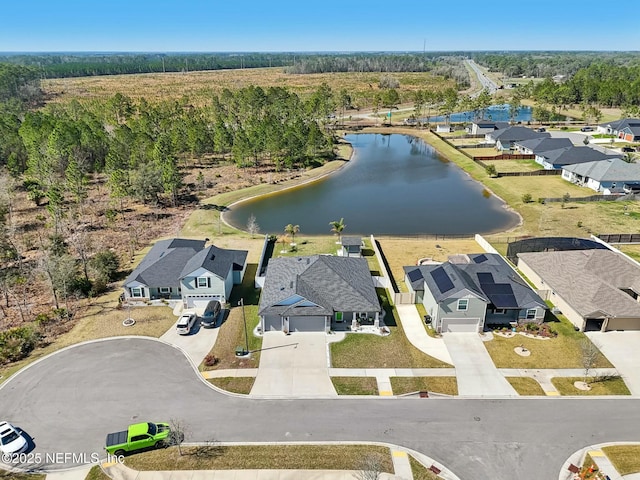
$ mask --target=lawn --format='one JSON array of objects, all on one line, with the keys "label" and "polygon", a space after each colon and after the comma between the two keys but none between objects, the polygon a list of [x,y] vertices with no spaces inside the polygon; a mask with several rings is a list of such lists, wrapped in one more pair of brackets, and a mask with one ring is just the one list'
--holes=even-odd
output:
[{"label": "lawn", "polygon": [[297,234],[295,239],[296,247],[290,245],[291,240],[290,237],[281,237],[286,239],[284,245],[282,241],[278,241],[274,247],[273,258],[282,257],[293,257],[326,254],[336,255],[338,249],[342,247],[336,243],[337,237],[329,235],[325,236],[307,236],[303,234]]},{"label": "lawn", "polygon": [[603,447],[602,450],[610,460],[618,472],[622,475],[627,475],[640,472],[640,444],[636,445],[620,445]]},{"label": "lawn", "polygon": [[221,377],[217,378],[213,378],[206,380],[210,383],[221,389],[229,392],[248,395],[250,392],[255,381],[255,377]]},{"label": "lawn", "polygon": [[135,454],[125,458],[125,464],[131,468],[144,471],[175,470],[220,470],[243,469],[294,469],[357,470],[363,457],[369,454],[378,455],[381,460],[382,472],[394,473],[392,461],[389,449],[385,447],[370,445],[292,445],[211,446],[207,447],[182,447],[184,455],[180,455],[176,447]]},{"label": "lawn", "polygon": [[376,379],[373,377],[336,377],[330,377],[338,395],[378,395],[379,393]]},{"label": "lawn", "polygon": [[379,297],[386,313],[384,322],[391,332],[388,336],[383,337],[371,334],[348,333],[343,341],[330,344],[332,367],[337,368],[432,368],[449,367],[451,366],[425,354],[409,343],[399,322],[395,308],[386,301],[386,292],[382,289],[377,289]]},{"label": "lawn", "polygon": [[535,379],[528,377],[506,377],[507,380],[516,391],[519,395],[526,396],[545,396],[545,392],[540,385]]},{"label": "lawn", "polygon": [[[227,318],[221,326],[216,342],[210,353],[218,359],[217,364],[212,366],[201,364],[200,369],[205,370],[237,368],[255,368],[259,365],[260,351],[262,344],[262,337],[253,336],[253,332],[259,323],[258,310],[258,305],[260,290],[254,288],[254,279],[257,268],[257,264],[252,263],[247,266],[242,284],[234,287],[229,303],[230,307]],[[243,307],[237,306],[241,298],[244,302],[244,315],[246,319],[249,347],[252,354],[248,357],[237,357],[235,353],[236,347],[240,346],[244,347],[246,342],[245,335],[245,326],[243,316]]]},{"label": "lawn", "polygon": [[587,382],[591,386],[591,390],[581,390],[575,387],[574,383],[578,381],[583,381],[585,377],[557,377],[550,379],[561,395],[570,396],[588,396],[611,395],[631,395],[622,378],[613,378],[595,382],[593,377],[587,377]]},{"label": "lawn", "polygon": [[91,469],[85,478],[85,480],[110,480],[111,477],[110,477],[104,473],[99,465],[94,465]]},{"label": "lawn", "polygon": [[[583,368],[582,342],[590,340],[581,332],[576,332],[572,324],[563,316],[559,315],[560,319],[555,322],[551,322],[551,329],[559,333],[557,337],[547,340],[543,340],[517,335],[511,338],[505,338],[495,334],[493,340],[483,343],[497,368],[541,369],[550,368]],[[594,368],[613,368],[611,364],[601,353],[597,358]],[[530,356],[524,357],[515,353],[514,349],[522,345],[531,352]]]},{"label": "lawn", "polygon": [[[34,474],[11,472],[3,470],[0,470],[0,480],[46,480],[46,474]],[[103,480],[99,477],[94,478],[89,480]],[[108,477],[102,477],[104,478],[108,480]]]},{"label": "lawn", "polygon": [[390,377],[392,389],[394,395],[399,395],[421,391],[450,395],[454,396],[458,394],[456,377]]},{"label": "lawn", "polygon": [[413,480],[437,480],[441,478],[428,469],[413,457],[414,456],[409,455],[409,460],[413,476]]},{"label": "lawn", "polygon": [[491,164],[495,166],[498,173],[515,172],[526,172],[542,170],[541,165],[537,163],[533,160],[499,160],[493,161],[483,160],[484,165],[489,165]]}]

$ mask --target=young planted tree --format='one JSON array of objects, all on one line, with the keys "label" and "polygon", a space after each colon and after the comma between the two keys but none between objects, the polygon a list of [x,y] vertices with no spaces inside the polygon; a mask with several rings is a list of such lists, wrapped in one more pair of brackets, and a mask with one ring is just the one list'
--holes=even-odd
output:
[{"label": "young planted tree", "polygon": [[341,240],[341,235],[346,226],[344,222],[344,218],[342,218],[338,221],[333,221],[328,223],[332,228],[331,227],[331,232],[332,232],[338,236],[339,243]]},{"label": "young planted tree", "polygon": [[295,236],[299,231],[300,230],[299,225],[297,225],[289,224],[285,226],[284,231],[286,234],[291,236],[292,242],[293,243],[295,243]]},{"label": "young planted tree", "polygon": [[253,239],[255,235],[259,233],[260,229],[260,228],[256,220],[256,219],[255,215],[251,214],[248,219],[247,224],[247,230],[251,235]]}]

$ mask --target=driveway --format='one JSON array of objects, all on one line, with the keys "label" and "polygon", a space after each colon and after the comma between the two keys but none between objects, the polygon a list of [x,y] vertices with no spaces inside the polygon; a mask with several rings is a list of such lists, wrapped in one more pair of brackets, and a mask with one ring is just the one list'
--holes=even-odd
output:
[{"label": "driveway", "polygon": [[504,377],[496,368],[483,343],[478,334],[474,333],[444,333],[443,337],[449,353],[455,365],[459,396],[517,396],[517,393]]},{"label": "driveway", "polygon": [[327,337],[325,333],[313,332],[296,332],[290,335],[285,335],[281,332],[266,332],[264,335],[259,367],[255,382],[250,395],[286,397],[325,396],[333,396],[337,395],[328,373],[327,344]]},{"label": "driveway", "polygon": [[609,332],[587,332],[586,334],[591,340],[596,345],[615,367],[622,376],[632,395],[636,395],[640,396],[640,331],[611,331]]},{"label": "driveway", "polygon": [[442,338],[433,338],[428,335],[423,325],[423,321],[414,304],[397,304],[396,309],[406,336],[411,344],[426,354],[449,364],[453,363],[452,359]]},{"label": "driveway", "polygon": [[[183,350],[194,363],[197,367],[203,361],[205,357],[211,350],[216,342],[219,330],[221,326],[214,328],[202,328],[197,321],[189,335],[179,335],[176,331],[175,324],[166,332],[159,339]],[[223,311],[219,314],[218,322],[220,322],[225,312]]]}]

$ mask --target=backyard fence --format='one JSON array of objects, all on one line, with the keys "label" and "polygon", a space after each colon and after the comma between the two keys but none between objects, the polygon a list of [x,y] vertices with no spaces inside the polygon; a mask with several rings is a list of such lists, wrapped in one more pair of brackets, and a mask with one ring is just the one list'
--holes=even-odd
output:
[{"label": "backyard fence", "polygon": [[508,172],[497,172],[499,177],[505,177],[526,176],[554,176],[561,175],[562,172],[559,170],[537,170],[533,171]]},{"label": "backyard fence", "polygon": [[598,234],[596,237],[608,243],[614,243],[619,244],[623,243],[627,244],[636,243],[640,243],[640,233],[631,234],[621,233],[616,234]]},{"label": "backyard fence", "polygon": [[552,203],[557,202],[581,202],[604,201],[637,201],[640,197],[640,195],[630,195],[595,195],[583,197],[573,197],[563,198],[559,197],[549,198],[545,198],[544,201]]},{"label": "backyard fence", "polygon": [[483,161],[492,160],[531,160],[535,159],[535,155],[529,154],[502,154],[494,156],[475,156],[473,160],[479,160]]}]

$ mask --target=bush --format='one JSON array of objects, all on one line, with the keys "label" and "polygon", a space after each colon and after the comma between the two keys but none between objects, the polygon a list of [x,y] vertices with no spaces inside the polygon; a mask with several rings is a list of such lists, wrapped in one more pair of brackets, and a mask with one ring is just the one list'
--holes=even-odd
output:
[{"label": "bush", "polygon": [[526,193],[521,196],[523,203],[531,203],[532,201],[532,195],[530,193]]},{"label": "bush", "polygon": [[488,164],[485,168],[486,173],[491,177],[497,176],[497,172],[496,168],[494,164]]},{"label": "bush", "polygon": [[210,366],[215,366],[219,361],[219,360],[216,356],[212,354],[209,354],[205,357],[204,362],[205,366],[212,367]]},{"label": "bush", "polygon": [[112,250],[104,250],[95,255],[91,260],[91,266],[96,273],[96,277],[101,278],[107,283],[115,280],[120,266],[118,257]]},{"label": "bush", "polygon": [[4,364],[20,360],[26,357],[35,347],[40,337],[38,331],[31,326],[22,326],[8,329],[0,333],[0,364]]}]

